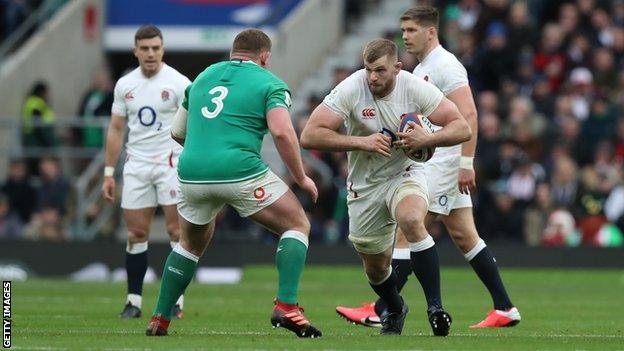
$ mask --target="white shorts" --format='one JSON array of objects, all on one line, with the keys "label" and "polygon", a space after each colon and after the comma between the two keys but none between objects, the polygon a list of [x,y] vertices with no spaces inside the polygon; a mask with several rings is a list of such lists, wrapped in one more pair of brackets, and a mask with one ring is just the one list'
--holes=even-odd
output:
[{"label": "white shorts", "polygon": [[460,155],[451,155],[446,157],[434,158],[424,164],[427,176],[429,201],[429,211],[447,216],[453,209],[472,207],[472,201],[469,194],[460,194],[458,184],[458,178]]},{"label": "white shorts", "polygon": [[427,203],[427,186],[423,167],[407,171],[398,176],[383,183],[369,184],[362,187],[354,186],[349,187],[348,203],[349,219],[349,238],[358,252],[369,254],[378,254],[393,246],[396,226],[396,221],[394,217],[394,210],[399,201],[407,195],[416,195],[422,197]]},{"label": "white shorts", "polygon": [[263,175],[246,181],[230,183],[207,183],[201,184],[181,183],[181,198],[178,208],[179,214],[188,221],[194,224],[201,225],[208,223],[214,219],[225,204],[230,205],[243,217],[247,217],[272,204],[289,190],[288,186],[270,170]]},{"label": "white shorts", "polygon": [[177,176],[177,170],[174,166],[163,164],[154,163],[128,158],[125,163],[123,171],[123,185],[122,192],[121,207],[125,209],[138,209],[156,207],[159,205],[164,206],[177,204],[180,200],[179,189],[179,182]]}]

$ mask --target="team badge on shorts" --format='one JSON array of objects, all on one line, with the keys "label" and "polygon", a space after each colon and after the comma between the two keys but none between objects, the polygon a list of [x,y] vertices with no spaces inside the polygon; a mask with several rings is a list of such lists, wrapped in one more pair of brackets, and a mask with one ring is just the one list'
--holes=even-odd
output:
[{"label": "team badge on shorts", "polygon": [[264,199],[266,193],[263,187],[259,187],[254,190],[253,195],[255,199],[260,201]]},{"label": "team badge on shorts", "polygon": [[169,91],[165,90],[164,89],[161,93],[161,97],[163,102],[168,101],[170,97]]},{"label": "team badge on shorts", "polygon": [[254,190],[253,195],[257,202],[258,207],[260,205],[272,197],[272,194],[267,194],[265,189],[263,188],[265,187],[259,187]]}]

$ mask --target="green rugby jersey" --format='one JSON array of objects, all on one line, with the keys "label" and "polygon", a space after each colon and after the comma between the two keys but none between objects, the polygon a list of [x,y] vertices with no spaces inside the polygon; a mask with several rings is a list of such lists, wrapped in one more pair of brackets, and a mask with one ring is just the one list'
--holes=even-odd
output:
[{"label": "green rugby jersey", "polygon": [[283,81],[269,71],[250,61],[231,60],[215,64],[204,70],[186,90],[183,105],[188,110],[186,140],[178,165],[178,177],[182,183],[225,183],[242,181],[256,177],[266,172],[269,168],[261,159],[260,153],[263,137],[268,131],[266,115],[269,110],[275,107],[289,108],[291,102],[288,87]]}]

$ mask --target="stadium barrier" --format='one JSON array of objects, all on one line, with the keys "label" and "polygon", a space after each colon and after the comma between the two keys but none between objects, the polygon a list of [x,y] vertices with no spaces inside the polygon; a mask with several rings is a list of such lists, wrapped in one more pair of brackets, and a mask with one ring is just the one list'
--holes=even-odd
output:
[{"label": "stadium barrier", "polygon": [[[112,269],[124,267],[125,243],[94,242],[80,242],[58,243],[22,241],[0,241],[3,248],[0,258],[0,264],[16,263],[25,267],[34,275],[43,277],[64,276],[77,271],[95,262],[100,262]],[[611,249],[591,247],[567,248],[533,248],[518,244],[493,244],[489,246],[496,256],[498,264],[502,267],[588,268],[624,268],[624,249],[620,248]],[[275,247],[271,245],[251,243],[216,243],[209,247],[200,262],[200,266],[221,267],[237,267],[254,264],[273,264]],[[310,265],[359,265],[360,261],[355,251],[349,245],[339,245],[331,246],[311,243],[307,261]],[[451,243],[444,242],[437,245],[442,266],[462,266],[470,269],[463,257]],[[149,264],[160,275],[165,259],[171,249],[168,243],[150,243]]]}]

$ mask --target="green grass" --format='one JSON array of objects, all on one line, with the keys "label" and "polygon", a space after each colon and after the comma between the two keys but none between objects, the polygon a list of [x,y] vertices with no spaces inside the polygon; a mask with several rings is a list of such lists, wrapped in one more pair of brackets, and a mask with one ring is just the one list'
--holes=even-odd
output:
[{"label": "green grass", "polygon": [[371,300],[373,296],[360,267],[307,267],[302,283],[300,298],[309,319],[324,332],[321,339],[299,339],[284,329],[271,329],[269,320],[276,283],[276,274],[271,266],[245,268],[242,283],[237,285],[200,285],[193,283],[186,292],[186,319],[172,322],[169,336],[160,338],[143,336],[147,321],[154,306],[159,284],[148,284],[144,292],[144,317],[138,320],[120,320],[117,316],[125,299],[125,284],[75,283],[62,280],[34,280],[13,284],[13,348],[21,350],[201,350],[249,349],[262,350],[562,350],[624,350],[624,272],[611,270],[503,270],[503,276],[513,301],[520,309],[523,320],[517,327],[493,330],[471,330],[468,326],[484,317],[491,304],[489,296],[469,267],[462,269],[443,269],[443,302],[454,318],[450,336],[445,338],[432,337],[426,317],[422,293],[415,279],[411,278],[403,293],[411,309],[401,337],[380,337],[377,329],[352,325],[339,318],[334,311],[335,305],[352,305]]}]

